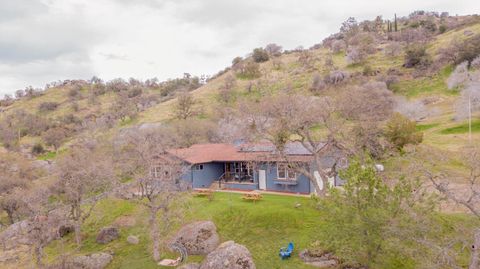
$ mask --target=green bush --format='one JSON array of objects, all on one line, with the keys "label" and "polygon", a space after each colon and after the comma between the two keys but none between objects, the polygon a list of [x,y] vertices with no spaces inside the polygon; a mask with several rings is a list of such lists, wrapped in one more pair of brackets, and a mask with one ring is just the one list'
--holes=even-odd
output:
[{"label": "green bush", "polygon": [[429,54],[428,54],[426,50],[426,46],[421,44],[414,44],[407,47],[405,53],[405,60],[404,65],[406,68],[419,67],[426,67],[430,65],[431,63],[431,58]]},{"label": "green bush", "polygon": [[36,155],[43,154],[45,151],[43,145],[40,143],[36,143],[32,148],[32,154]]},{"label": "green bush", "polygon": [[410,120],[404,116],[399,113],[395,113],[392,117],[387,123],[385,134],[388,140],[399,150],[403,149],[404,146],[408,144],[418,144],[422,142],[424,133],[417,131],[416,122]]},{"label": "green bush", "polygon": [[262,48],[257,48],[253,50],[252,58],[256,63],[265,62],[269,60],[269,56],[267,51]]}]

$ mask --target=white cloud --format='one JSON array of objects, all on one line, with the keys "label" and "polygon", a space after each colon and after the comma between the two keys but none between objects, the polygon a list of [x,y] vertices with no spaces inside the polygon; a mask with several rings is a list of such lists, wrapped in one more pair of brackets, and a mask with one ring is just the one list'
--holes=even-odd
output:
[{"label": "white cloud", "polygon": [[180,76],[185,72],[196,74],[212,74],[228,65],[233,57],[246,55],[253,48],[274,42],[288,48],[294,48],[300,45],[307,47],[319,42],[328,35],[337,31],[341,22],[351,15],[359,20],[370,19],[380,14],[390,18],[394,14],[407,15],[414,10],[425,10],[448,11],[452,14],[479,13],[477,0],[454,1],[441,0],[369,1],[340,0],[330,1],[301,0],[297,1],[277,0],[258,1],[254,0],[235,1],[231,0],[106,0],[87,1],[81,0],[0,0],[0,93],[12,93],[17,89],[30,85],[41,86],[53,80],[73,78],[87,79],[94,75],[107,79],[118,77],[144,79],[156,76],[161,79]]}]

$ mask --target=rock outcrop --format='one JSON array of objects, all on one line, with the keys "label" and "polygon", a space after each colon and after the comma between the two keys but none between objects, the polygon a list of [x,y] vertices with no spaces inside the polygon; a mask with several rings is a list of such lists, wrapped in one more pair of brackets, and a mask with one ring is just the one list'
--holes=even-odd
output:
[{"label": "rock outcrop", "polygon": [[185,226],[180,229],[172,240],[170,245],[176,244],[180,244],[184,246],[188,254],[193,255],[205,255],[213,251],[219,245],[220,241],[219,237],[216,231],[216,227],[214,223],[210,221],[200,221],[192,223]]},{"label": "rock outcrop", "polygon": [[96,242],[101,244],[105,244],[110,242],[118,238],[119,236],[119,232],[117,228],[113,227],[106,227],[101,229],[96,238]]},{"label": "rock outcrop", "polygon": [[104,268],[112,261],[113,257],[111,254],[103,252],[98,252],[100,253],[89,254],[91,255],[80,256],[74,257],[72,262],[73,268],[86,269],[102,269]]},{"label": "rock outcrop", "polygon": [[129,235],[127,238],[127,242],[131,244],[135,244],[135,245],[139,243],[139,239],[138,237],[133,235]]},{"label": "rock outcrop", "polygon": [[233,241],[228,241],[223,243],[216,249],[208,255],[201,265],[199,269],[216,269],[220,268],[239,269],[255,269],[256,267],[253,261],[251,254],[247,248],[243,245],[237,244]]}]

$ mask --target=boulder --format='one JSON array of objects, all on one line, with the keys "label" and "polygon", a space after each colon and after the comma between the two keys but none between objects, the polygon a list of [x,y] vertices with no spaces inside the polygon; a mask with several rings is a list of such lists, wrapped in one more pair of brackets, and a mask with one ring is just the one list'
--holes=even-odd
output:
[{"label": "boulder", "polygon": [[220,241],[219,237],[216,231],[216,227],[214,223],[210,221],[199,221],[197,222],[191,223],[185,226],[180,229],[172,240],[170,245],[179,244],[184,246],[188,254],[193,255],[205,255],[213,251],[219,245]]},{"label": "boulder", "polygon": [[191,264],[186,264],[179,267],[176,269],[198,269],[200,268],[200,264],[196,263],[189,263]]},{"label": "boulder", "polygon": [[119,232],[117,228],[113,227],[106,227],[101,229],[96,238],[96,242],[101,244],[105,244],[110,242],[118,238],[119,236]]},{"label": "boulder", "polygon": [[239,269],[255,269],[256,267],[253,261],[251,254],[245,246],[236,243],[232,241],[228,241],[223,243],[216,249],[208,255],[199,268],[200,269],[216,269],[220,268]]},{"label": "boulder", "polygon": [[78,256],[73,258],[73,268],[86,269],[102,269],[104,268],[112,261],[113,257],[111,254],[103,252],[98,252],[100,253],[89,254],[91,255]]},{"label": "boulder", "polygon": [[131,244],[135,244],[135,245],[139,243],[139,239],[138,237],[133,235],[129,235],[127,238],[127,242]]}]

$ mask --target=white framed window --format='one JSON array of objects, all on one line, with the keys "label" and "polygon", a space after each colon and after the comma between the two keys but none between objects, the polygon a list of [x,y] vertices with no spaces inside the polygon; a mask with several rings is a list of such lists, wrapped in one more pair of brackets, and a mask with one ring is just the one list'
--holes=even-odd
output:
[{"label": "white framed window", "polygon": [[151,168],[151,175],[156,178],[159,178],[162,174],[163,172],[167,177],[169,172],[162,167],[158,166]]},{"label": "white framed window", "polygon": [[203,170],[204,166],[203,164],[197,164],[194,166],[194,170]]},{"label": "white framed window", "polygon": [[296,172],[290,167],[289,167],[287,163],[278,163],[277,166],[277,178],[283,180],[295,180],[297,179]]}]

